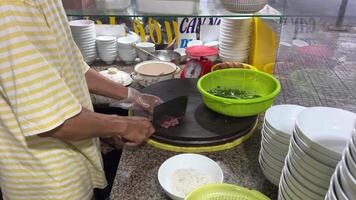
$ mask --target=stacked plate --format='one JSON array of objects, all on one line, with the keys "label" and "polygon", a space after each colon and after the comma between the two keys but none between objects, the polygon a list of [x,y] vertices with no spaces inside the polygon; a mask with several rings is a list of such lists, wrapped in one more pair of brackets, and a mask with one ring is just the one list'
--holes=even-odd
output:
[{"label": "stacked plate", "polygon": [[117,54],[117,46],[116,37],[112,36],[100,36],[96,38],[96,43],[100,59],[104,61],[107,64],[111,64],[116,60]]},{"label": "stacked plate", "polygon": [[277,186],[279,185],[279,182],[282,171],[289,148],[290,140],[295,125],[295,121],[298,115],[305,107],[300,106],[296,105],[277,105],[279,106],[274,106],[268,109],[266,113],[262,130],[262,139],[259,160],[261,168],[264,174],[270,182]]},{"label": "stacked plate", "polygon": [[94,21],[88,20],[75,20],[69,22],[73,38],[80,50],[84,58],[84,61],[88,63],[89,64],[93,62],[97,57],[96,44],[96,32],[95,28]]},{"label": "stacked plate", "polygon": [[244,17],[246,18],[240,17],[242,18],[223,18],[220,25],[219,44],[219,55],[222,61],[231,61],[244,62],[248,59],[250,46],[250,39],[252,27],[252,17]]},{"label": "stacked plate", "polygon": [[351,136],[356,115],[354,113],[340,109],[324,107],[314,107],[303,110],[298,116],[296,122],[294,131],[280,182],[279,200],[310,199],[324,199],[329,187],[331,177],[337,164],[341,160],[342,154]]},{"label": "stacked plate", "polygon": [[136,44],[137,40],[136,38],[127,36],[129,37],[124,37],[118,38],[117,42],[118,48],[118,55],[121,61],[122,61],[127,64],[131,64],[135,61],[137,57],[137,53],[135,48],[134,45]]},{"label": "stacked plate", "polygon": [[356,125],[354,131],[352,138],[351,138],[347,147],[344,151],[343,156],[341,161],[338,165],[332,178],[328,193],[325,198],[325,200],[339,200],[337,199],[345,200],[350,199],[355,199],[356,195]]}]

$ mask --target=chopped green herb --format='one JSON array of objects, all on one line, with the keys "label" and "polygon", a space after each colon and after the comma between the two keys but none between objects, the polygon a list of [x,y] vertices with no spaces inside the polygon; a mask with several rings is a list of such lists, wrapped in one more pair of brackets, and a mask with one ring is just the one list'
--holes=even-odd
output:
[{"label": "chopped green herb", "polygon": [[208,90],[209,93],[214,95],[217,96],[225,98],[238,99],[253,99],[261,97],[260,95],[252,94],[248,93],[248,92],[237,89],[222,88],[219,86],[216,87],[216,88]]}]

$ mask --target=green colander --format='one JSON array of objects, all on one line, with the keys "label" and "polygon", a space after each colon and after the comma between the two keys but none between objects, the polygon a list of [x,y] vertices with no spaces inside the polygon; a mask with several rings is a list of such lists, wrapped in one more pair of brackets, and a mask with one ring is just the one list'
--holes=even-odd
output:
[{"label": "green colander", "polygon": [[[198,80],[197,87],[202,96],[204,104],[209,108],[214,111],[221,114],[233,117],[242,117],[253,116],[263,112],[269,108],[273,103],[275,98],[279,93],[281,89],[281,85],[277,79],[271,75],[260,71],[245,69],[224,69],[208,73]],[[209,93],[208,91],[219,86],[223,88],[238,89],[253,94],[260,95],[261,97],[250,99],[232,99],[219,97]]]},{"label": "green colander", "polygon": [[185,199],[186,200],[269,200],[269,198],[257,191],[253,190],[249,190],[249,189],[234,185],[222,183],[217,183],[219,184],[207,184],[198,188],[189,194]]}]

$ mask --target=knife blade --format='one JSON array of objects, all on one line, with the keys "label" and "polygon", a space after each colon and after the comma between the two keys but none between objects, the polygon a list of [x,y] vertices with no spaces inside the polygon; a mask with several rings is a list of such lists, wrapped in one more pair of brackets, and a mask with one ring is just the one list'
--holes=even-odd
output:
[{"label": "knife blade", "polygon": [[155,128],[161,128],[162,122],[163,124],[166,120],[177,119],[179,120],[185,116],[185,114],[188,102],[188,97],[186,96],[180,96],[165,102],[159,105],[154,108],[153,117],[153,124]]}]

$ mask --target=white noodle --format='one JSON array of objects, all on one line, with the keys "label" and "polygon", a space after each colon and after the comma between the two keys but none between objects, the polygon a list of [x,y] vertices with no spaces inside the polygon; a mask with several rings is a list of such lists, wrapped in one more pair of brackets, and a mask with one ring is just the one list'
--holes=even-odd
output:
[{"label": "white noodle", "polygon": [[210,182],[209,177],[195,169],[180,169],[176,171],[175,171],[172,176],[172,187],[174,194],[185,197],[187,195],[195,189],[201,186]]}]

